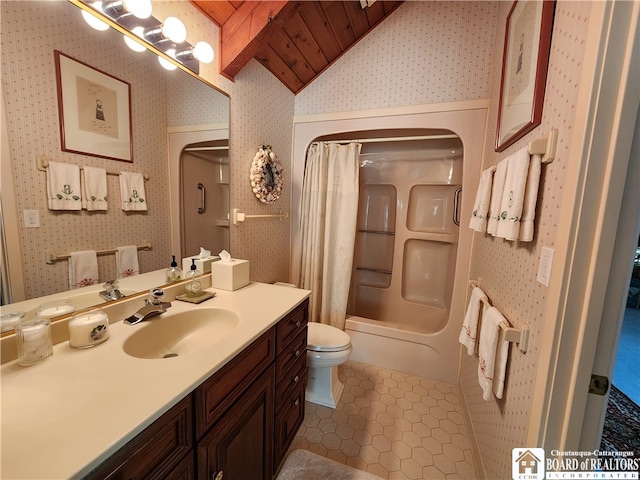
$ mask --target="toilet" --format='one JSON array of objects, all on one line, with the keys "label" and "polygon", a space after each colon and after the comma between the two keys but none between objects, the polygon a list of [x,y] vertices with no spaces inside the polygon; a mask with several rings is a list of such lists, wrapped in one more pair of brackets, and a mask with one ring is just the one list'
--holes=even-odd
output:
[{"label": "toilet", "polygon": [[344,389],[344,384],[339,381],[338,374],[338,366],[344,363],[349,357],[352,351],[351,341],[349,335],[338,328],[329,325],[313,322],[309,322],[308,327],[307,356],[307,365],[308,371],[306,391],[306,400],[313,403],[333,408],[337,406]]}]

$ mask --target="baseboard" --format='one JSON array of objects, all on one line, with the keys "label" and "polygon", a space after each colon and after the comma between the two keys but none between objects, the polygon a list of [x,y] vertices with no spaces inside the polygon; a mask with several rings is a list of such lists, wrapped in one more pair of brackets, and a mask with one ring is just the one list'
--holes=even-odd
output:
[{"label": "baseboard", "polygon": [[468,437],[471,444],[471,448],[475,467],[478,480],[487,480],[487,478],[482,459],[478,443],[473,426],[462,387],[458,381],[457,385],[458,389],[458,393],[467,429]]}]

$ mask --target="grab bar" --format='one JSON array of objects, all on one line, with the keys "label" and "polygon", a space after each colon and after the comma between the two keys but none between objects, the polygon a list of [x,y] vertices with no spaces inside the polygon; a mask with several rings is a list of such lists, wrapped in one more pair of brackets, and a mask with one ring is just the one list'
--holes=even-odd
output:
[{"label": "grab bar", "polygon": [[456,226],[460,226],[460,214],[459,210],[460,204],[460,197],[462,190],[461,186],[460,187],[456,189],[454,196],[453,217],[453,221]]},{"label": "grab bar", "polygon": [[206,192],[204,185],[202,183],[198,183],[197,187],[201,192],[201,204],[199,208],[198,206],[197,212],[198,214],[202,214],[205,212],[205,208]]}]

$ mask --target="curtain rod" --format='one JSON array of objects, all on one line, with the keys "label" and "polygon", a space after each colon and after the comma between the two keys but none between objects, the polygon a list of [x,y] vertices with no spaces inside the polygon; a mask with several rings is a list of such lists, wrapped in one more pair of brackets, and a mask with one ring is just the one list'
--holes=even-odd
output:
[{"label": "curtain rod", "polygon": [[[322,143],[338,144],[361,143],[379,143],[386,142],[409,141],[427,140],[450,139],[460,138],[454,134],[443,134],[441,135],[430,135],[416,136],[394,137],[370,138],[365,139],[339,140],[326,141]],[[316,141],[315,144],[320,143]]]}]

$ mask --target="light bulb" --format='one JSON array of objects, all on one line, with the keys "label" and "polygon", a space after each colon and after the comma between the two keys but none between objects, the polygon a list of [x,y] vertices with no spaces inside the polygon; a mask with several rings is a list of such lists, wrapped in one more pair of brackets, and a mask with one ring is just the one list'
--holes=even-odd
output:
[{"label": "light bulb", "polygon": [[[90,13],[84,10],[83,9],[82,15],[87,24],[93,28],[100,31],[106,31],[110,26]],[[102,1],[98,1],[91,4],[91,7],[96,10],[102,12]]]},{"label": "light bulb", "polygon": [[182,22],[178,18],[174,17],[169,17],[163,22],[162,29],[162,34],[173,42],[176,43],[181,43],[185,41],[187,36],[186,28]]},{"label": "light bulb", "polygon": [[138,18],[143,19],[149,18],[152,12],[152,5],[150,0],[123,0],[123,5],[125,9],[133,15]]},{"label": "light bulb", "polygon": [[207,64],[212,62],[214,58],[214,51],[212,47],[208,43],[203,41],[198,41],[193,48],[193,56],[198,60],[203,63],[207,63]]},{"label": "light bulb", "polygon": [[[164,58],[160,56],[158,56],[158,60],[160,64],[164,69],[169,70],[174,70],[178,67],[176,65],[170,62]],[[165,53],[170,56],[170,57],[175,58],[175,49],[170,49],[165,52]]]},{"label": "light bulb", "polygon": [[[132,39],[128,36],[125,35],[123,38],[127,46],[132,50],[136,52],[141,52],[146,50],[146,47]],[[132,29],[131,32],[137,36],[142,38],[144,27],[139,26]]]}]

